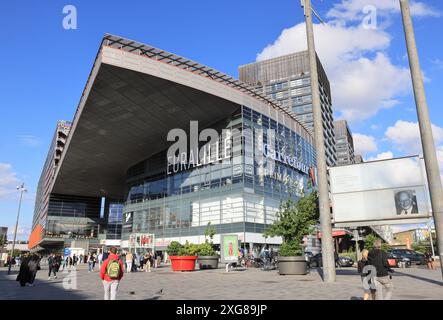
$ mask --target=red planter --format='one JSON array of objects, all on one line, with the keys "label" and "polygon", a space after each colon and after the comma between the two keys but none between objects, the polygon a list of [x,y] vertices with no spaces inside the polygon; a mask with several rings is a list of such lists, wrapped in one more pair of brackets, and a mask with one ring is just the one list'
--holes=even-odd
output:
[{"label": "red planter", "polygon": [[198,256],[170,256],[172,270],[175,271],[191,271],[195,270],[195,265],[197,257]]}]

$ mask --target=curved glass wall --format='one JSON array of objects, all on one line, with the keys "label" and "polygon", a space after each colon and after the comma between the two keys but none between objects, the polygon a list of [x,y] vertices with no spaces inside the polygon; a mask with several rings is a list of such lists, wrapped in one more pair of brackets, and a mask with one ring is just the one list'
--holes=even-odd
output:
[{"label": "curved glass wall", "polygon": [[[243,106],[238,112],[224,122],[223,129],[239,129],[240,134],[233,133],[233,146],[231,156],[219,162],[197,167],[184,171],[168,174],[166,166],[166,151],[136,165],[128,170],[128,190],[124,212],[131,213],[132,232],[154,233],[158,237],[168,237],[202,235],[209,221],[217,229],[217,233],[238,232],[253,232],[262,233],[267,225],[273,222],[281,202],[289,198],[297,200],[299,196],[310,189],[307,170],[315,166],[315,150],[311,144],[295,132],[262,114]],[[122,239],[128,239],[123,227]]]}]

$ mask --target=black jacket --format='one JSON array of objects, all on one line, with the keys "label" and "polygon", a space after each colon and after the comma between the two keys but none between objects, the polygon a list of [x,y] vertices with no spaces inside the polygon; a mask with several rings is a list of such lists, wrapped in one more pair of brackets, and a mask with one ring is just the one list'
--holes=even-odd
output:
[{"label": "black jacket", "polygon": [[387,253],[379,249],[374,249],[369,252],[368,256],[368,260],[369,264],[374,266],[376,269],[377,273],[376,277],[381,277],[388,276],[388,271],[390,270],[389,265],[387,259]]}]

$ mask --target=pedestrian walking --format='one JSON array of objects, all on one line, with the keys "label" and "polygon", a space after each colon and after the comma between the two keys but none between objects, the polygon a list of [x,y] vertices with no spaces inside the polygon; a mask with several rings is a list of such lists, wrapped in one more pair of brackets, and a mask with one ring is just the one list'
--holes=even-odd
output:
[{"label": "pedestrian walking", "polygon": [[136,253],[135,252],[134,257],[135,271],[140,271],[138,270],[140,267],[140,256]]},{"label": "pedestrian walking", "polygon": [[427,265],[427,268],[433,270],[435,270],[434,261],[434,259],[432,253],[428,250],[427,252],[426,250],[425,257]]},{"label": "pedestrian walking", "polygon": [[133,256],[131,252],[129,251],[126,255],[126,272],[129,273],[132,271]]},{"label": "pedestrian walking", "polygon": [[40,258],[38,255],[34,254],[28,263],[29,271],[29,282],[28,286],[33,286],[34,281],[38,270],[40,270]]},{"label": "pedestrian walking", "polygon": [[97,258],[98,261],[99,269],[101,268],[101,265],[103,261],[102,258],[103,260],[103,256],[102,252],[100,252]]},{"label": "pedestrian walking", "polygon": [[88,272],[92,272],[93,270],[93,256],[91,252],[88,256],[87,262],[88,264]]},{"label": "pedestrian walking", "polygon": [[48,280],[51,280],[51,273],[53,273],[55,280],[57,277],[56,273],[57,267],[57,263],[56,259],[55,254],[51,254],[48,258],[48,265],[49,269],[48,276]]},{"label": "pedestrian walking", "polygon": [[144,269],[144,256],[143,251],[140,255],[139,259],[140,263],[140,270],[143,271]]},{"label": "pedestrian walking", "polygon": [[126,265],[126,256],[125,252],[122,252],[120,255],[120,259],[122,262],[125,268],[125,270],[123,271],[127,272]]},{"label": "pedestrian walking", "polygon": [[92,256],[92,270],[96,269],[95,268],[96,263],[97,261],[97,257],[95,253],[93,253]]},{"label": "pedestrian walking", "polygon": [[376,276],[373,278],[375,282],[375,290],[376,288],[375,296],[376,300],[391,300],[393,292],[393,287],[392,276],[388,274],[394,270],[390,269],[387,259],[387,253],[381,250],[381,240],[378,239],[374,241],[374,249],[369,252],[368,256],[368,260],[369,264],[374,266],[376,270]]},{"label": "pedestrian walking", "polygon": [[31,256],[29,255],[25,255],[22,260],[22,261],[19,272],[17,276],[16,281],[19,281],[21,287],[23,287],[29,282],[30,276],[29,266],[28,264],[31,259]]},{"label": "pedestrian walking", "polygon": [[73,257],[69,256],[67,257],[68,261],[67,259],[68,262],[69,270],[72,268],[73,262]]},{"label": "pedestrian walking", "polygon": [[145,253],[144,260],[144,268],[145,272],[151,272],[151,266],[150,255],[149,253]]},{"label": "pedestrian walking", "polygon": [[102,262],[103,262],[108,258],[109,254],[109,250],[108,250],[104,252],[103,251]]},{"label": "pedestrian walking", "polygon": [[55,254],[55,269],[58,274],[60,268],[62,259],[60,255],[61,254],[57,254],[56,256]]},{"label": "pedestrian walking", "polygon": [[105,260],[100,270],[100,277],[103,283],[104,289],[104,300],[116,300],[119,284],[123,276],[124,267],[122,262],[117,254],[116,248],[111,248],[109,257]]},{"label": "pedestrian walking", "polygon": [[[368,255],[369,251],[367,249],[363,249],[361,253],[362,257],[362,258],[357,264],[358,273],[360,274],[362,282],[364,286],[364,294],[363,298],[364,300],[368,300],[370,296],[373,300],[375,300],[375,290],[370,287],[372,285],[371,280],[367,278],[370,274],[370,270],[365,270],[365,266],[369,266]],[[365,279],[368,279],[366,283]]]}]

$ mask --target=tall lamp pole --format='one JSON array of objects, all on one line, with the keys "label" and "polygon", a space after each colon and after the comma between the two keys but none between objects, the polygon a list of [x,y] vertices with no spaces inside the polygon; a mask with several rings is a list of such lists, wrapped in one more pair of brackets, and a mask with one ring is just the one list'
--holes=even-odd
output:
[{"label": "tall lamp pole", "polygon": [[17,186],[17,190],[21,191],[20,192],[20,198],[19,203],[17,216],[15,228],[14,233],[14,238],[13,240],[11,252],[10,259],[8,267],[8,274],[12,273],[11,272],[11,262],[13,257],[14,249],[15,251],[15,246],[17,231],[19,219],[20,212],[23,193],[27,191],[23,182],[20,186]]},{"label": "tall lamp pole", "polygon": [[443,277],[443,190],[436,153],[429,114],[418,55],[411,15],[408,0],[399,0],[401,9],[408,54],[410,68],[419,126],[424,158],[426,167],[426,171],[429,187],[433,215],[436,233],[438,254],[440,259],[441,272]]},{"label": "tall lamp pole", "polygon": [[325,282],[335,282],[336,275],[335,264],[333,240],[332,234],[331,217],[329,205],[329,196],[327,170],[325,151],[321,104],[319,89],[317,62],[317,57],[315,49],[314,35],[313,28],[311,0],[304,0],[301,5],[304,6],[304,13],[306,21],[306,31],[309,56],[311,89],[312,95],[314,133],[316,152],[317,173],[319,200],[321,236],[323,272],[323,277]]}]

